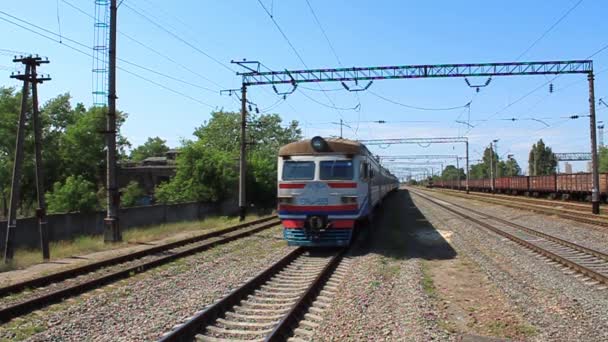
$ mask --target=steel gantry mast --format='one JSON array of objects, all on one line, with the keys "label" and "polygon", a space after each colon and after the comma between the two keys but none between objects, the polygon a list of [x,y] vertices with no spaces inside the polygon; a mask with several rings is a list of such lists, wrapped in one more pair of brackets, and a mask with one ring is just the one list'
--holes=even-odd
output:
[{"label": "steel gantry mast", "polygon": [[[300,83],[366,81],[397,79],[432,78],[463,77],[487,76],[489,77],[500,76],[548,75],[571,74],[587,74],[589,86],[589,94],[591,151],[593,158],[593,188],[592,193],[593,213],[599,214],[599,179],[597,153],[594,85],[593,64],[592,60],[566,60],[562,61],[549,61],[490,63],[451,64],[384,66],[298,70],[268,71],[260,72],[260,62],[245,61],[256,66],[240,65],[248,71],[236,73],[242,77],[242,91],[245,92],[248,86],[261,85],[272,85],[278,95],[285,96],[294,92]],[[278,84],[289,84],[293,87],[289,93],[278,93],[274,87]],[[467,161],[467,191],[468,187],[469,166]]]}]

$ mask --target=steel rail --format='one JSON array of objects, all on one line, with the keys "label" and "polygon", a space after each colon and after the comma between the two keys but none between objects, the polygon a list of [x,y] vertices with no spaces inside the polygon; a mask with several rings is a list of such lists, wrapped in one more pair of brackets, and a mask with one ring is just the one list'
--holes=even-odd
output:
[{"label": "steel rail", "polygon": [[[76,284],[65,287],[52,292],[0,308],[0,322],[4,322],[32,311],[40,309],[73,296],[86,292],[90,290],[115,281],[133,276],[133,275],[184,257],[201,252],[210,248],[236,240],[256,233],[263,230],[276,226],[278,221],[267,220],[259,225],[253,225],[249,227],[241,227],[245,231],[215,240],[207,242],[173,253],[161,256],[156,259],[125,268]],[[223,231],[214,237],[219,237],[227,232]]]},{"label": "steel rail", "polygon": [[95,262],[43,276],[1,287],[0,288],[0,297],[1,297],[24,290],[43,286],[68,279],[107,267],[123,263],[186,245],[194,243],[215,237],[240,229],[272,220],[278,218],[275,216],[270,216],[256,220],[235,225],[230,227],[164,244],[147,248],[143,250]]},{"label": "steel rail", "polygon": [[[424,195],[417,191],[411,191],[424,199],[448,211],[464,218],[497,234],[517,243],[569,268],[601,283],[608,284],[608,276],[590,269],[590,268],[568,259],[546,249],[493,226],[489,224],[434,200],[432,196]],[[608,256],[603,253],[589,249],[585,247],[576,245],[578,250],[584,253],[583,250],[589,250],[595,252],[591,255],[596,256],[596,254],[603,255],[601,258],[605,260]],[[482,214],[488,218],[493,220],[496,218],[484,213]],[[467,208],[461,207],[469,211],[475,212],[474,210]],[[449,205],[460,207],[453,203]],[[558,238],[552,237],[559,240],[564,241]],[[568,244],[574,244],[570,242]]]},{"label": "steel rail", "polygon": [[[236,289],[216,303],[208,307],[160,338],[159,342],[178,342],[194,340],[196,335],[205,331],[206,327],[212,325],[215,321],[258,289],[304,253],[305,249],[301,247],[294,250],[240,287]],[[327,281],[338,265],[347,249],[343,248],[336,253],[324,267],[269,334],[265,337],[264,341],[282,341],[286,340],[305,311],[318,295]]]},{"label": "steel rail", "polygon": [[278,341],[285,341],[293,331],[293,329],[297,323],[304,316],[305,311],[319,294],[326,283],[339,264],[347,248],[344,248],[334,255],[330,261],[302,295],[291,309],[278,324],[272,332],[266,337],[265,341],[273,342]]},{"label": "steel rail", "polygon": [[[537,205],[530,203],[525,205],[523,204],[517,204],[518,200],[513,200],[492,198],[489,196],[484,196],[476,194],[472,195],[483,199],[484,201],[517,209],[521,209],[547,215],[557,216],[561,218],[567,219],[592,225],[604,227],[608,227],[608,218],[600,216],[595,216],[590,219],[588,214],[581,211],[581,212],[572,211],[568,213],[556,208],[549,208],[545,206]],[[468,195],[452,193],[450,195],[458,197],[471,199]]]}]

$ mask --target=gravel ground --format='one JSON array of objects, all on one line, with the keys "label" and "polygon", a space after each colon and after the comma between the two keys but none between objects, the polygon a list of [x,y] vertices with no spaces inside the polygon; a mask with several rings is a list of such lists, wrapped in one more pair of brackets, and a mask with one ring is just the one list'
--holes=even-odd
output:
[{"label": "gravel ground", "polygon": [[[561,268],[550,264],[533,253],[516,244],[467,222],[444,210],[433,205],[417,196],[413,195],[414,202],[433,225],[441,229],[453,231],[452,243],[459,252],[463,252],[479,266],[507,297],[514,307],[521,312],[529,323],[536,327],[537,331],[529,335],[529,340],[544,341],[550,340],[569,341],[608,341],[608,291],[589,286],[572,276],[564,274]],[[537,228],[548,222],[553,226],[554,221],[564,221],[540,215],[518,212],[506,208],[487,205],[490,214],[511,219]],[[569,233],[585,231],[581,228],[563,233],[562,237],[567,238]],[[462,203],[450,197],[445,199],[451,201]],[[465,202],[472,206],[475,202]],[[591,246],[591,241],[584,240]],[[573,227],[571,222],[567,227]]]},{"label": "gravel ground", "polygon": [[[540,231],[581,245],[590,248],[595,249],[604,253],[608,253],[608,228],[595,226],[561,218],[510,208],[504,206],[464,199],[448,195],[445,199],[460,205],[469,205],[473,210],[482,211],[494,216],[514,222]],[[432,196],[439,196],[436,192]]]},{"label": "gravel ground", "polygon": [[131,341],[154,340],[177,324],[182,322],[197,311],[219,299],[231,290],[255,275],[293,249],[287,246],[282,239],[282,229],[278,227],[212,249],[141,274],[61,303],[12,321],[0,327],[0,339],[10,340],[29,337],[30,341]]},{"label": "gravel ground", "polygon": [[339,288],[330,308],[323,315],[323,321],[312,338],[316,341],[412,341],[447,340],[451,339],[446,332],[438,328],[436,310],[422,287],[421,260],[427,258],[443,258],[442,254],[425,254],[424,247],[417,243],[412,238],[416,233],[424,228],[411,213],[413,209],[403,210],[403,202],[405,194],[402,192],[385,202],[384,214],[374,226],[373,237],[370,244],[353,252],[351,266]]}]

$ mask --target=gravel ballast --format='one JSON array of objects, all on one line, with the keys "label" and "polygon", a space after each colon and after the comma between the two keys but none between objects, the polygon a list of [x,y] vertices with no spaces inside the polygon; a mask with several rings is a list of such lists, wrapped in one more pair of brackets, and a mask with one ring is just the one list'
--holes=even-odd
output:
[{"label": "gravel ballast", "polygon": [[231,290],[255,275],[293,249],[283,241],[280,227],[276,227],[236,241],[226,244],[113,284],[12,321],[0,327],[0,338],[9,339],[28,337],[33,341],[81,341],[85,340],[106,341],[131,341],[154,340],[204,307],[218,300]]},{"label": "gravel ballast", "polygon": [[[464,253],[478,265],[506,296],[514,308],[523,313],[525,319],[537,329],[528,337],[529,340],[598,341],[608,340],[608,291],[602,290],[597,286],[588,285],[584,279],[565,274],[562,268],[548,262],[534,253],[518,245],[452,214],[413,194],[413,200],[433,226],[453,232],[452,244],[459,251]],[[492,205],[482,206],[477,202],[444,197],[443,200],[469,206],[492,215],[507,219],[593,248],[606,240],[603,233],[595,229],[588,229],[564,220]]]}]

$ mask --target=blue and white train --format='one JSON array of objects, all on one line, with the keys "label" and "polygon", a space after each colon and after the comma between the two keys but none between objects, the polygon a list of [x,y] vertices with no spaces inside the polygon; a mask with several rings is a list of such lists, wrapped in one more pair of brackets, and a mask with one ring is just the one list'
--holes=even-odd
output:
[{"label": "blue and white train", "polygon": [[278,163],[278,213],[284,228],[284,237],[290,245],[313,246],[342,246],[349,245],[352,239],[354,230],[358,223],[369,218],[374,208],[379,205],[385,196],[398,188],[398,179],[382,166],[362,143],[345,139],[325,139],[321,137],[315,137],[309,140],[303,140],[285,145],[279,150]]}]

